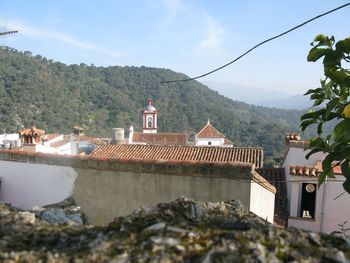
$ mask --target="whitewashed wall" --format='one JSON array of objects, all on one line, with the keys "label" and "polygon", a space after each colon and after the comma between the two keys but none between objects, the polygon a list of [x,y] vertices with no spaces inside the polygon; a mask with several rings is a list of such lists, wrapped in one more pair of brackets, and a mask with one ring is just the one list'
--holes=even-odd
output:
[{"label": "whitewashed wall", "polygon": [[224,144],[224,138],[197,138],[196,142],[196,146],[208,146],[208,142],[211,142],[211,145],[209,146],[219,146],[223,144]]},{"label": "whitewashed wall", "polygon": [[275,194],[253,181],[251,182],[250,205],[250,211],[258,215],[269,222],[273,223],[274,219],[275,199]]},{"label": "whitewashed wall", "polygon": [[340,230],[339,224],[343,224],[347,219],[349,223],[345,224],[345,228],[350,228],[350,211],[349,207],[350,201],[350,194],[346,193],[337,198],[335,198],[345,191],[343,190],[342,184],[345,179],[343,176],[337,176],[335,180],[331,179],[326,180],[324,184],[317,190],[316,199],[315,219],[301,218],[299,213],[300,207],[302,182],[299,182],[301,180],[305,180],[304,184],[308,182],[313,183],[318,183],[314,180],[310,180],[310,177],[300,176],[293,176],[291,180],[299,180],[297,182],[291,183],[291,194],[293,197],[291,201],[290,216],[288,222],[288,226],[295,227],[302,229],[318,232],[322,232],[327,233]]},{"label": "whitewashed wall", "polygon": [[[299,148],[294,147],[290,147],[287,153],[285,160],[283,164],[285,171],[286,180],[289,181],[291,180],[290,170],[290,166],[292,165],[307,166],[315,166],[317,162],[324,159],[324,154],[320,152],[321,153],[316,153],[310,156],[308,160],[304,157],[310,152],[310,150],[306,150]],[[290,209],[291,191],[291,184],[287,183],[288,203],[288,209]]]},{"label": "whitewashed wall", "polygon": [[7,202],[16,207],[24,209],[30,209],[34,206],[41,206],[62,201],[72,195],[74,187],[74,183],[77,177],[77,174],[72,167],[50,165],[25,163],[6,161],[0,161],[0,173],[1,183],[0,200]]}]

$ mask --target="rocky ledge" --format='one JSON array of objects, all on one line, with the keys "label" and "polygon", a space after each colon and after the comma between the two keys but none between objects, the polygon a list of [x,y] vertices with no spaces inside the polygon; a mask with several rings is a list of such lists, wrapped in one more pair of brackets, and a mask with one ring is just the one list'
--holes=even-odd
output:
[{"label": "rocky ledge", "polygon": [[17,210],[6,204],[0,204],[0,262],[239,262],[278,262],[282,261],[307,262],[348,262],[350,258],[350,239],[343,234],[323,235],[291,228],[287,229],[278,228],[247,211],[240,203],[235,201],[215,203],[196,202],[185,198],[180,198],[172,202],[160,204],[154,207],[142,207],[129,216],[117,218],[107,226],[101,227],[77,224],[53,224],[40,218],[41,213],[37,213]]}]

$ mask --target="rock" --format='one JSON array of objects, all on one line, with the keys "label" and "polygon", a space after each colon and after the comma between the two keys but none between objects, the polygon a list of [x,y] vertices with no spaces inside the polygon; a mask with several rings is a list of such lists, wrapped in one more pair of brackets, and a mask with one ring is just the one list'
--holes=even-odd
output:
[{"label": "rock", "polygon": [[24,223],[31,224],[31,225],[35,224],[36,219],[35,218],[35,214],[27,211],[21,211],[20,213],[19,211],[16,217],[17,218],[23,220]]},{"label": "rock", "polygon": [[166,226],[167,225],[163,222],[162,222],[155,224],[148,227],[143,231],[157,231],[165,228]]},{"label": "rock", "polygon": [[177,239],[176,239],[169,237],[164,237],[154,236],[156,237],[151,237],[151,242],[152,240],[155,244],[160,245],[171,246],[175,246],[179,244],[181,242]]},{"label": "rock", "polygon": [[292,228],[288,229],[278,228],[251,213],[239,202],[233,201],[214,203],[197,202],[183,197],[174,201],[160,204],[151,208],[142,208],[127,216],[117,218],[107,226],[82,225],[67,223],[67,220],[75,220],[73,216],[81,213],[79,208],[67,202],[42,208],[38,208],[31,212],[17,210],[6,204],[0,202],[0,262],[183,262],[321,262],[349,262],[350,256],[350,238],[344,234],[322,235]]},{"label": "rock", "polygon": [[80,214],[67,214],[65,210],[58,208],[59,209],[52,208],[41,212],[40,215],[41,218],[51,224],[65,224],[82,225],[83,223],[82,219]]},{"label": "rock", "polygon": [[63,224],[82,225],[88,221],[86,216],[80,211],[81,207],[75,205],[73,199],[67,199],[59,203],[49,205],[42,207],[33,207],[31,211],[35,212],[36,216],[46,221],[51,224]]}]

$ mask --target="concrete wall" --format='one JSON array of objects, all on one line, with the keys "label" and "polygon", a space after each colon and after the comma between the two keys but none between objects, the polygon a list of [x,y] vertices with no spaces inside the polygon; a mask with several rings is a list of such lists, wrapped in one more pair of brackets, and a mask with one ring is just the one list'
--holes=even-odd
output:
[{"label": "concrete wall", "polygon": [[[337,176],[336,179],[328,179],[321,187],[317,189],[316,200],[315,218],[311,219],[305,218],[301,218],[299,213],[300,207],[302,182],[299,181],[304,179],[306,184],[308,182],[313,183],[317,183],[317,178],[313,178],[302,176],[293,176],[291,180],[298,180],[298,182],[291,182],[291,193],[293,197],[291,204],[290,217],[288,221],[288,226],[291,226],[312,231],[328,233],[334,231],[341,230],[339,225],[350,219],[350,210],[348,209],[350,201],[350,194],[346,193],[340,196],[344,191],[342,184],[345,179],[343,176]],[[350,222],[345,224],[345,228],[350,228]]]},{"label": "concrete wall", "polygon": [[80,175],[77,179],[73,195],[74,200],[82,206],[83,210],[95,224],[102,224],[110,222],[116,216],[121,216],[129,214],[135,209],[144,206],[148,206],[173,200],[182,195],[196,200],[209,201],[221,201],[235,199],[240,199],[245,206],[249,207],[250,191],[250,182],[238,182],[234,180],[223,178],[208,178],[189,176],[183,176],[160,174],[155,174],[135,173],[116,171],[108,171],[86,170],[76,169]]},{"label": "concrete wall", "polygon": [[[252,177],[253,165],[245,163],[227,164],[194,162],[127,160],[99,159],[88,157],[53,155],[38,153],[26,153],[7,150],[9,151],[0,151],[0,175],[2,179],[1,200],[26,209],[58,202],[72,196],[77,204],[81,206],[93,223],[98,224],[108,223],[113,217],[129,214],[135,209],[141,206],[151,205],[172,200],[182,195],[198,200],[209,201],[223,201],[233,199],[240,199],[248,208],[252,205],[251,211],[272,222],[273,216],[274,193],[266,186],[266,182],[262,185],[252,180],[257,180],[256,174]],[[251,191],[257,192],[252,195]]]}]

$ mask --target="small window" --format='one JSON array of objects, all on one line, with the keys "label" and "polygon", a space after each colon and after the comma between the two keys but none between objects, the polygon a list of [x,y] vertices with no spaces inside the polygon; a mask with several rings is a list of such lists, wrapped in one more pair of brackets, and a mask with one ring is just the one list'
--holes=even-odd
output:
[{"label": "small window", "polygon": [[212,143],[213,142],[208,142],[208,145],[211,145]]},{"label": "small window", "polygon": [[315,218],[316,197],[317,187],[316,189],[316,184],[307,183],[303,183],[302,186],[302,191],[300,207],[300,217],[307,218]]}]

